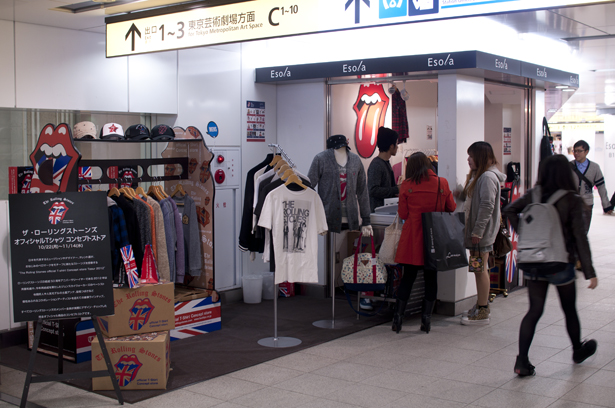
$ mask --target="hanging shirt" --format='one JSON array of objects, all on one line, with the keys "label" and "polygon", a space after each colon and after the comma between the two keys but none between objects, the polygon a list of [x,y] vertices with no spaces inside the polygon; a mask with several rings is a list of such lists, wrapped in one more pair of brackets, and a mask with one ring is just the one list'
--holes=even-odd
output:
[{"label": "hanging shirt", "polygon": [[272,231],[272,242],[275,249],[275,283],[279,284],[285,281],[294,282],[318,283],[318,235],[327,233],[327,223],[323,204],[318,194],[309,188],[298,192],[292,191],[285,186],[280,186],[269,193],[265,199],[258,225]]},{"label": "hanging shirt", "polygon": [[[195,203],[193,199],[186,195],[181,197],[177,195],[172,198],[177,205],[182,217],[182,224],[184,240],[185,262],[185,271],[192,276],[197,277],[201,275],[202,263],[200,235]],[[176,279],[180,279],[179,274]]]},{"label": "hanging shirt", "polygon": [[110,230],[111,234],[110,238],[111,244],[112,266],[113,279],[117,282],[119,275],[121,266],[123,262],[120,251],[121,248],[129,244],[128,236],[125,219],[122,211],[114,200],[108,197],[107,196],[108,213]]},{"label": "hanging shirt", "polygon": [[392,96],[392,129],[398,133],[398,143],[404,143],[409,137],[409,130],[406,106],[406,102],[402,98],[399,90],[396,90]]}]

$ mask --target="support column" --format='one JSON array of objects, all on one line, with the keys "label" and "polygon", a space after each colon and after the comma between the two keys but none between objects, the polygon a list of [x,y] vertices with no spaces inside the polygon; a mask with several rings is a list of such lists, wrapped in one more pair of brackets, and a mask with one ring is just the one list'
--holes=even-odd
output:
[{"label": "support column", "polygon": [[[604,120],[604,166],[601,168],[605,179],[605,183],[610,199],[615,191],[615,116],[608,114],[603,116]],[[599,144],[595,147],[601,147]]]},{"label": "support column", "polygon": [[[454,74],[441,74],[438,78],[438,149],[439,175],[447,179],[451,189],[464,185],[469,169],[467,161],[467,148],[474,142],[484,140],[485,107],[484,100],[484,82],[483,78],[478,78]],[[438,314],[457,315],[473,306],[476,300],[476,289],[475,278],[468,272],[467,268],[438,273],[438,297],[441,302],[438,306]],[[457,211],[463,211],[463,203],[458,203]]]}]

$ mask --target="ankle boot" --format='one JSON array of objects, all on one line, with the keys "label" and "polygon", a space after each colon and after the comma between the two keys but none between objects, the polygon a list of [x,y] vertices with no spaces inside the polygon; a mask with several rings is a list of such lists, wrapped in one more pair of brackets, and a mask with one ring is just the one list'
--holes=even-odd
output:
[{"label": "ankle boot", "polygon": [[403,316],[406,308],[407,302],[407,301],[400,300],[398,299],[396,303],[396,308],[393,320],[392,329],[394,331],[398,334],[401,330],[403,321]]},{"label": "ankle boot", "polygon": [[422,309],[421,323],[420,330],[429,333],[431,326],[431,318],[435,304],[435,300],[429,301],[423,298]]}]

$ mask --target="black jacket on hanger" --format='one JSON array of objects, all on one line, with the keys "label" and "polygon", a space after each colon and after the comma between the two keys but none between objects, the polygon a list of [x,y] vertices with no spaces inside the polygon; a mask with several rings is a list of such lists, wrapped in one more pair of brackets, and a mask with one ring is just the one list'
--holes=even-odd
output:
[{"label": "black jacket on hanger", "polygon": [[244,204],[243,208],[242,219],[239,236],[239,249],[244,252],[248,251],[253,252],[263,252],[264,248],[264,240],[257,240],[252,231],[253,210],[254,188],[254,174],[259,170],[267,166],[273,159],[273,154],[268,154],[264,161],[248,171],[246,178],[246,185],[244,193]]}]

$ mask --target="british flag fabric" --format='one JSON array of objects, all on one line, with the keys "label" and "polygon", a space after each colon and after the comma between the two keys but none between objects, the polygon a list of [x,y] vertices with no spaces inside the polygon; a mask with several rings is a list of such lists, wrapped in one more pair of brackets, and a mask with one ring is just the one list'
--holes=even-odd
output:
[{"label": "british flag fabric", "polygon": [[[84,167],[79,167],[78,175],[78,179],[81,180],[91,180],[92,178],[92,170],[91,166],[86,166]],[[92,186],[90,185],[81,184],[77,187],[79,192],[90,191],[92,190]]]},{"label": "british flag fabric", "polygon": [[129,282],[129,287],[132,288],[139,287],[139,277],[135,259],[133,250],[131,245],[126,245],[120,249]]}]

